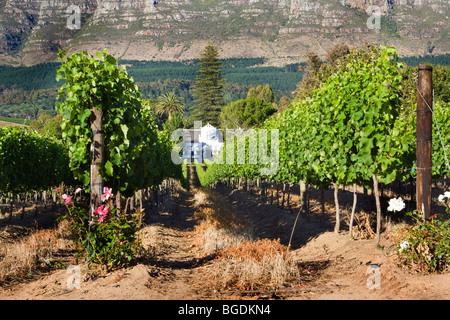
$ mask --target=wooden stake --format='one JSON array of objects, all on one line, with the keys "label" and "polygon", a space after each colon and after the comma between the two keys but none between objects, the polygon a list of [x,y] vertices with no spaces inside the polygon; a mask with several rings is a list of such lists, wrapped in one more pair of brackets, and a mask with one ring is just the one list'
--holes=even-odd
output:
[{"label": "wooden stake", "polygon": [[356,190],[357,192],[357,186],[355,182],[353,185],[353,204],[351,214],[349,229],[350,237],[353,237],[353,223],[356,209],[357,201],[357,195]]},{"label": "wooden stake", "polygon": [[431,173],[432,163],[431,157],[432,149],[432,114],[431,110],[433,103],[432,76],[432,67],[427,65],[420,64],[418,68],[418,82],[417,105],[416,138],[416,154],[417,178],[416,190],[417,194],[416,199],[418,212],[422,214],[424,220],[428,219],[431,215],[431,183],[432,171]]},{"label": "wooden stake", "polygon": [[92,156],[91,169],[91,191],[92,201],[91,208],[92,212],[98,207],[102,204],[101,197],[103,190],[103,179],[99,173],[100,166],[104,159],[104,147],[103,143],[104,135],[102,127],[102,111],[94,107],[91,110],[91,128],[93,135],[93,142],[91,147],[93,152]]},{"label": "wooden stake", "polygon": [[299,191],[300,205],[303,213],[305,217],[306,215],[306,185],[305,181],[300,181],[299,187]]},{"label": "wooden stake", "polygon": [[334,197],[336,209],[336,221],[334,231],[335,233],[339,233],[340,225],[340,216],[339,203],[338,192],[339,188],[339,184],[335,183],[334,184]]},{"label": "wooden stake", "polygon": [[378,187],[378,180],[374,174],[373,177],[373,181],[374,187],[373,192],[375,197],[377,214],[377,218],[376,237],[376,245],[378,246],[380,242],[381,224],[381,207],[379,194]]}]

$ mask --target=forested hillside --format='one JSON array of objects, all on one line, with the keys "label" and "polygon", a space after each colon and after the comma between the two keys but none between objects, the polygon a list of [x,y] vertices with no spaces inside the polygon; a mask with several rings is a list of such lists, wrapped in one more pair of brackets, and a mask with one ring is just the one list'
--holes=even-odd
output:
[{"label": "forested hillside", "polygon": [[[0,116],[8,117],[37,119],[39,113],[44,112],[51,115],[55,115],[56,91],[58,84],[56,80],[56,69],[60,67],[58,63],[45,63],[29,67],[10,67],[4,66],[0,67]],[[247,59],[225,59],[221,60],[223,67],[222,71],[226,80],[226,94],[224,98],[227,103],[244,98],[251,86],[269,84],[273,89],[278,100],[283,96],[291,96],[297,84],[302,78],[303,72],[299,71],[299,64],[293,64],[282,67],[268,67],[262,66],[266,60],[262,58],[251,58]],[[198,70],[198,60],[193,60],[176,62],[168,61],[135,61],[123,60],[118,63],[126,66],[128,72],[134,79],[146,99],[155,99],[165,92],[174,91],[183,98],[184,104],[188,110],[193,104],[191,88]]]},{"label": "forested hillside", "polygon": [[[56,78],[56,73],[59,63],[44,63],[29,67],[18,67],[0,66],[0,117],[35,119],[43,112],[50,115],[56,115],[55,107],[56,103],[56,89],[58,85]],[[265,58],[257,58],[239,59],[222,59],[224,78],[226,79],[225,102],[229,103],[244,98],[251,86],[270,84],[278,101],[283,96],[292,97],[292,92],[296,90],[296,86],[301,80],[305,72],[303,68],[305,64],[291,64],[284,67],[264,67]],[[173,91],[182,98],[188,111],[194,105],[191,88],[198,70],[198,59],[186,61],[142,61],[120,60],[121,64],[126,66],[129,73],[135,80],[145,99],[154,99],[166,92]],[[450,54],[443,55],[420,57],[406,57],[398,59],[412,66],[416,66],[419,61],[446,66],[450,65]]]}]

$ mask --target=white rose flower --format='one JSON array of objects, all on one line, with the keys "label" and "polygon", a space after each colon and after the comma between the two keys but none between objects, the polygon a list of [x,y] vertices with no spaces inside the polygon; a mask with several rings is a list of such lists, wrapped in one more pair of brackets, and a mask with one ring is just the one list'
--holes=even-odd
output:
[{"label": "white rose flower", "polygon": [[448,191],[444,193],[444,197],[449,198],[450,198],[450,191]]},{"label": "white rose flower", "polygon": [[442,194],[438,196],[438,201],[440,202],[444,202],[445,196],[446,195]]},{"label": "white rose flower", "polygon": [[407,241],[402,241],[400,244],[400,249],[401,247],[400,251],[402,251],[408,248],[409,248],[409,242]]},{"label": "white rose flower", "polygon": [[400,197],[398,198],[394,198],[389,201],[389,205],[387,209],[389,211],[394,211],[392,212],[399,211],[400,211],[405,208],[405,203],[404,203],[402,198]]}]

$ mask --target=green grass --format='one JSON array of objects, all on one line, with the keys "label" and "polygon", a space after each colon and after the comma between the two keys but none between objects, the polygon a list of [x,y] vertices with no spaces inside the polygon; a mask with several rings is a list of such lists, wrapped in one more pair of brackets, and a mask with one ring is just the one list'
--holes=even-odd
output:
[{"label": "green grass", "polygon": [[19,124],[11,122],[4,121],[0,120],[0,127],[15,126],[26,126],[22,124]]},{"label": "green grass", "polygon": [[26,126],[30,124],[31,122],[31,120],[20,118],[13,118],[0,116],[0,121],[8,123],[5,125],[12,125],[10,124],[20,125],[24,125]]}]

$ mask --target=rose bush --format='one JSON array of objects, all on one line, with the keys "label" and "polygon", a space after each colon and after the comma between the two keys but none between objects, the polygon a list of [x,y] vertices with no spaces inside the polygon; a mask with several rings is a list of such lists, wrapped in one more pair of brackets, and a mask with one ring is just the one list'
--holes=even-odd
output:
[{"label": "rose bush", "polygon": [[[115,208],[111,209],[113,206],[112,200],[113,196],[112,189],[105,187],[101,197],[103,204],[89,215],[89,207],[82,202],[75,202],[74,197],[66,194],[62,195],[62,197],[68,210],[67,214],[60,218],[71,221],[71,231],[78,248],[77,257],[77,261],[80,255],[86,254],[88,261],[102,266],[109,270],[127,265],[135,259],[140,249],[140,241],[137,236],[137,232],[142,224],[142,213],[138,211],[134,213],[128,214],[121,212]],[[78,188],[76,194],[82,190]]]},{"label": "rose bush", "polygon": [[[449,207],[446,202],[447,208],[447,215],[440,217],[436,214],[426,221],[423,221],[423,216],[416,211],[406,213],[414,219],[414,224],[405,226],[399,229],[394,235],[397,251],[398,249],[398,261],[399,265],[409,270],[426,274],[443,272],[448,271],[450,263],[450,220],[448,219]],[[450,193],[446,192],[444,195],[439,196],[439,201],[444,202],[445,198],[449,198]]]}]

